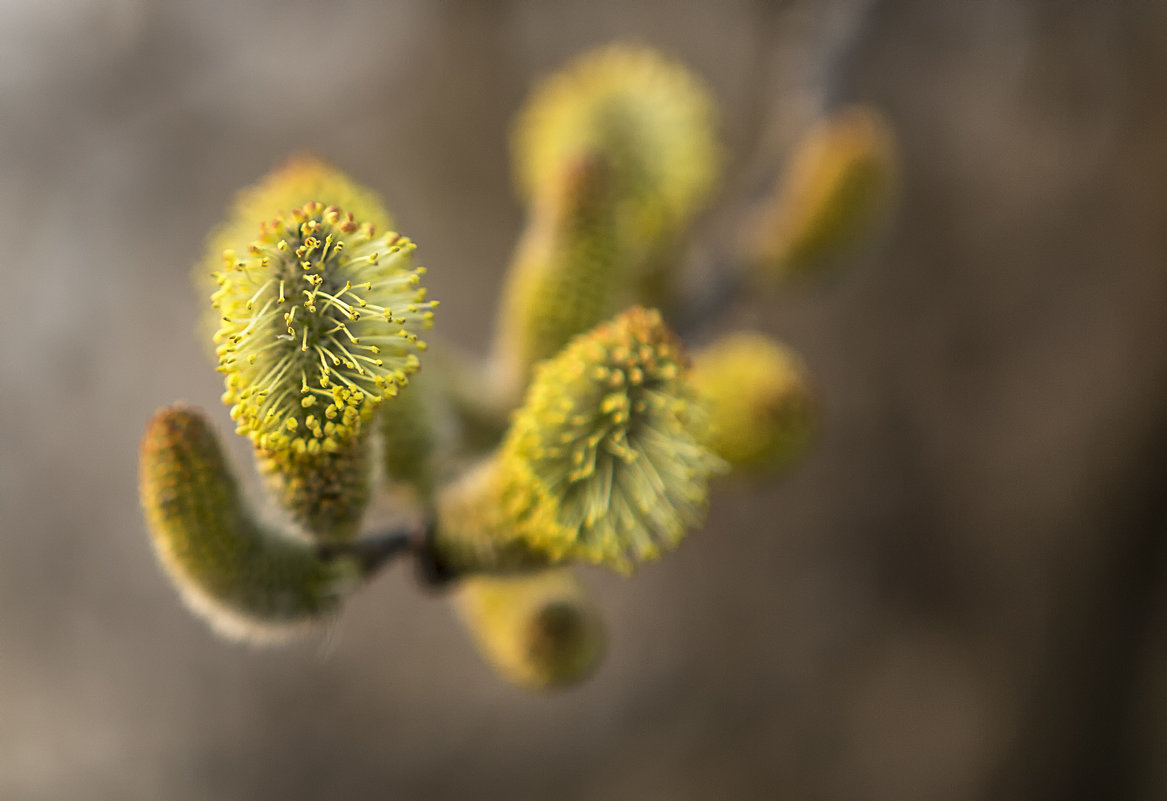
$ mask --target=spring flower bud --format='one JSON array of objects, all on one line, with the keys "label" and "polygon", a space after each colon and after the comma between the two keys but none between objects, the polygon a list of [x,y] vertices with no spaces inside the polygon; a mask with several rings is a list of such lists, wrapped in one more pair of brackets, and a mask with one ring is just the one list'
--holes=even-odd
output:
[{"label": "spring flower bud", "polygon": [[214,434],[199,413],[180,406],[161,409],[149,423],[140,448],[140,497],[158,559],[190,608],[202,616],[220,633],[237,639],[281,640],[335,610],[341,597],[356,585],[360,577],[359,565],[349,559],[321,559],[313,546],[265,530],[252,519],[225,463]]},{"label": "spring flower bud", "polygon": [[804,453],[817,427],[818,412],[804,366],[793,353],[760,334],[736,333],[724,337],[694,354],[690,380],[706,412],[701,441],[735,471],[752,472],[781,469],[791,464]]},{"label": "spring flower bud", "polygon": [[621,214],[635,238],[653,241],[683,225],[699,208],[713,184],[720,161],[713,105],[706,88],[684,68],[646,47],[613,45],[585,54],[537,88],[522,111],[513,139],[513,155],[521,194],[529,200],[537,196],[543,187],[558,180],[564,164],[583,151],[600,153],[610,162]]},{"label": "spring flower bud", "polygon": [[882,230],[893,209],[898,171],[894,134],[883,116],[872,108],[852,107],[820,122],[803,138],[770,201],[760,211],[749,235],[748,252],[764,273],[777,278],[818,271],[858,252]]},{"label": "spring flower bud", "polygon": [[582,586],[570,570],[562,568],[515,575],[466,577],[458,588],[455,597],[457,608],[485,658],[506,678],[520,685],[537,689],[556,689],[576,684],[592,674],[602,659],[605,648],[604,630],[598,611]]}]

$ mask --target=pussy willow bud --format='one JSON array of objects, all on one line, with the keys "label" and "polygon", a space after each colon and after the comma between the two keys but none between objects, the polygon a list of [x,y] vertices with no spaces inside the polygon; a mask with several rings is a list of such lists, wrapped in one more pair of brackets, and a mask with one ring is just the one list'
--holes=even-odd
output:
[{"label": "pussy willow bud", "polygon": [[894,134],[884,117],[875,109],[858,106],[843,110],[820,122],[801,141],[771,199],[761,210],[751,231],[748,249],[761,270],[770,275],[781,276],[817,271],[856,253],[880,231],[893,208],[898,169]]},{"label": "pussy willow bud", "polygon": [[793,353],[760,334],[735,333],[724,337],[694,354],[690,380],[706,411],[701,440],[712,451],[728,463],[734,471],[751,472],[781,469],[791,464],[804,453],[817,428],[818,411],[805,368]]},{"label": "pussy willow bud", "polygon": [[695,439],[698,411],[685,380],[685,357],[679,342],[655,312],[636,307],[576,338],[554,358],[539,365],[522,407],[516,413],[505,441],[491,461],[440,498],[436,548],[454,572],[526,567],[539,562],[587,561],[627,572],[638,562],[653,559],[679,543],[687,528],[700,523],[706,502],[708,478],[722,463]]},{"label": "pussy willow bud", "polygon": [[363,469],[362,430],[381,401],[397,393],[420,364],[416,353],[426,347],[417,334],[430,326],[435,304],[418,285],[424,269],[412,266],[413,243],[396,233],[381,233],[344,210],[312,202],[260,225],[259,234],[244,253],[226,252],[217,279],[220,288],[211,298],[223,321],[215,337],[221,372],[226,374],[224,398],[241,433],[251,437],[265,471],[284,484],[279,493],[294,518],[323,539],[344,539],[353,533],[352,508],[341,495]]},{"label": "pussy willow bud", "polygon": [[[326,207],[335,206],[353,214],[354,219],[372,224],[378,231],[394,230],[393,220],[376,194],[356,183],[339,170],[313,157],[302,155],[293,158],[254,185],[239,192],[232,205],[228,219],[214,231],[208,240],[206,255],[195,267],[195,284],[203,298],[218,289],[214,276],[221,269],[223,252],[246,253],[256,234],[260,222],[272,219],[279,214],[315,201]],[[205,331],[208,338],[219,328],[220,316],[213,308],[207,308]]]},{"label": "pussy willow bud", "polygon": [[539,86],[523,108],[513,139],[513,155],[520,190],[527,199],[535,198],[545,186],[559,180],[563,165],[584,150],[601,154],[610,162],[622,218],[628,221],[633,239],[652,242],[683,225],[698,209],[713,184],[720,160],[713,103],[705,87],[685,68],[642,46],[614,45],[585,54]]},{"label": "pussy willow bud", "polygon": [[517,401],[526,385],[532,365],[557,353],[573,336],[586,331],[615,313],[621,288],[628,282],[627,255],[619,244],[620,233],[616,221],[611,169],[602,155],[587,153],[566,163],[561,178],[545,188],[532,205],[529,222],[507,276],[499,318],[500,326],[495,349],[495,361],[502,392]]},{"label": "pussy willow bud", "polygon": [[225,463],[214,434],[200,414],[180,406],[161,409],[149,423],[141,444],[140,463],[141,501],[159,561],[189,606],[221,633],[231,637],[265,640],[278,639],[302,629],[304,624],[334,611],[341,596],[358,582],[361,568],[351,559],[321,559],[313,546],[264,531],[251,517],[240,498],[236,484]]},{"label": "pussy willow bud", "polygon": [[504,677],[517,684],[538,689],[554,689],[570,686],[590,676],[602,660],[605,648],[605,636],[600,614],[578,580],[569,569],[554,569],[526,574],[503,576],[475,576],[464,579],[456,591],[455,600],[458,610],[484,656]]}]

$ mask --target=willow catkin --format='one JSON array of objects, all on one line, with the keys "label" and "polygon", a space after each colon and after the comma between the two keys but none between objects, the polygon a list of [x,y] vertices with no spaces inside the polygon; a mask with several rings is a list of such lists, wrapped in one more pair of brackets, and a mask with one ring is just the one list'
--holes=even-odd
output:
[{"label": "willow catkin", "polygon": [[148,424],[140,449],[140,498],[158,559],[188,605],[221,633],[238,639],[278,640],[335,611],[341,597],[359,581],[361,569],[355,561],[343,557],[332,559],[320,557],[315,547],[264,528],[248,513],[214,436],[202,415],[187,407],[175,406],[161,409]]}]

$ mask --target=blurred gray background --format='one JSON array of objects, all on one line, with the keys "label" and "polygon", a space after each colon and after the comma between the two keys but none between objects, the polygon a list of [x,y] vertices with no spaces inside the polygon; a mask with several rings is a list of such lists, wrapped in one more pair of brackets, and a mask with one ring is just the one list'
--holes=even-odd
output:
[{"label": "blurred gray background", "polygon": [[[1165,3],[893,0],[650,2],[161,2],[157,0],[4,0],[0,5],[0,212],[7,335],[0,350],[0,791],[2,799],[668,799],[1154,799],[1167,797],[1167,49]],[[318,153],[380,192],[429,265],[440,336],[479,353],[492,328],[493,299],[523,217],[509,185],[507,126],[534,81],[585,48],[616,39],[657,45],[706,78],[720,103],[731,159],[721,199],[694,241],[706,248],[818,109],[858,99],[887,111],[902,138],[905,196],[887,246],[834,280],[750,300],[717,325],[762,327],[803,352],[825,397],[827,424],[816,452],[787,480],[721,489],[707,529],[631,580],[588,574],[611,624],[611,657],[592,682],[563,695],[537,696],[504,685],[479,659],[443,601],[420,592],[399,566],[356,598],[330,637],[265,651],[221,642],[186,611],[155,564],[137,507],[137,439],[154,408],[180,398],[205,407],[228,432],[219,379],[194,335],[199,306],[188,272],[234,192],[298,150]]]}]

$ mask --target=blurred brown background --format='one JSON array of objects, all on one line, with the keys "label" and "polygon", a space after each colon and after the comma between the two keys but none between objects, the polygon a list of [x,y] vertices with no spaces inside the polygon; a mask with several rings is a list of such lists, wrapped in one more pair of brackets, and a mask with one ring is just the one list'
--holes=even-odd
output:
[{"label": "blurred brown background", "polygon": [[[668,799],[1155,799],[1167,797],[1167,59],[1167,3],[892,0],[649,2],[163,2],[156,0],[8,0],[0,5],[0,189],[6,329],[0,360],[0,799]],[[429,266],[442,336],[475,351],[489,334],[498,282],[521,222],[505,158],[508,123],[534,80],[581,50],[616,38],[658,45],[707,78],[720,103],[732,159],[714,232],[820,107],[861,99],[886,108],[902,139],[906,185],[897,227],[883,249],[835,280],[750,301],[719,324],[761,326],[802,351],[826,399],[827,428],[815,454],[787,481],[721,490],[708,529],[631,580],[589,574],[611,622],[611,657],[593,682],[560,696],[537,696],[506,686],[482,664],[442,601],[419,593],[405,570],[395,567],[355,600],[332,635],[286,649],[256,650],[221,642],[183,608],[152,558],[136,500],[136,441],[153,408],[180,398],[203,406],[228,431],[218,380],[193,332],[199,307],[187,273],[234,191],[297,150],[316,152],[382,193]]]}]

